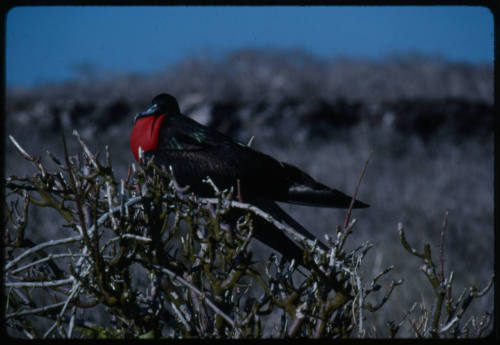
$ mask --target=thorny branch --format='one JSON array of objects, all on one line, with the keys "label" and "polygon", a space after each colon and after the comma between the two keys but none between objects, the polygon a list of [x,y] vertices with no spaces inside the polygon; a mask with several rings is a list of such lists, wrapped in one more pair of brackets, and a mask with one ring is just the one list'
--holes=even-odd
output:
[{"label": "thorny branch", "polygon": [[[423,264],[420,269],[426,276],[434,291],[435,299],[432,305],[434,306],[428,327],[422,327],[426,323],[421,323],[420,327],[415,326],[416,323],[408,317],[411,312],[407,313],[407,318],[415,333],[420,337],[424,337],[429,336],[433,338],[439,338],[446,337],[459,338],[468,337],[471,332],[475,332],[474,336],[479,337],[489,325],[491,321],[491,313],[487,312],[481,318],[482,322],[475,327],[470,327],[475,321],[476,317],[474,315],[464,323],[463,316],[474,298],[479,298],[483,296],[493,287],[494,274],[484,289],[479,294],[475,285],[465,290],[456,298],[453,297],[452,288],[454,273],[452,270],[448,279],[444,279],[444,235],[448,220],[448,211],[445,211],[440,234],[440,248],[438,265],[433,261],[429,243],[425,244],[423,252],[419,252],[407,242],[402,223],[397,224],[401,243],[408,252],[422,260]],[[424,315],[430,314],[425,310],[422,311]]]}]

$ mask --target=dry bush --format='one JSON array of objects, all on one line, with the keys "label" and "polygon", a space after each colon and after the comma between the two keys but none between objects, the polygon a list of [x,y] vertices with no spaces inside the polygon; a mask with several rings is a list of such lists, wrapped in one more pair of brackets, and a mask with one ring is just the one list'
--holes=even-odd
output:
[{"label": "dry bush", "polygon": [[[393,268],[386,269],[367,284],[359,275],[358,270],[366,253],[372,246],[367,242],[353,250],[344,249],[344,245],[356,221],[337,229],[337,235],[328,241],[332,249],[325,253],[317,245],[253,206],[232,200],[232,191],[219,191],[209,178],[206,182],[213,186],[216,197],[200,199],[177,185],[172,175],[148,162],[130,170],[127,179],[116,181],[107,150],[104,164],[91,152],[75,131],[84,153],[69,156],[66,147],[63,161],[48,153],[57,168],[52,172],[37,158],[32,157],[11,137],[19,152],[37,168],[38,172],[30,177],[9,176],[6,186],[11,191],[7,196],[6,266],[6,317],[9,334],[31,338],[71,337],[262,337],[269,318],[277,314],[279,318],[273,333],[266,336],[289,337],[336,337],[364,336],[364,313],[377,310],[386,303],[393,289],[400,281],[392,281],[380,303],[372,304],[366,298],[381,288],[377,282]],[[253,230],[250,214],[262,217],[304,245],[304,267],[300,268],[293,262],[284,262],[271,254],[262,273],[257,270],[248,247]],[[29,210],[34,207],[48,207],[54,209],[65,222],[64,226],[72,230],[72,234],[36,244],[24,236],[29,220]],[[232,207],[248,210],[249,215],[241,218],[234,227],[220,221],[222,216]],[[92,322],[85,318],[85,310],[102,306],[109,317],[102,323]]]},{"label": "dry bush", "polygon": [[[132,165],[126,178],[117,180],[110,162],[109,149],[105,151],[104,164],[75,133],[83,151],[70,156],[63,137],[64,155],[62,160],[49,153],[55,169],[51,170],[42,160],[31,156],[11,136],[11,141],[24,158],[33,164],[38,172],[26,177],[10,176],[6,182],[8,192],[4,201],[6,222],[5,243],[5,315],[8,334],[15,337],[40,338],[117,338],[202,337],[206,338],[315,337],[366,337],[370,326],[366,322],[366,313],[376,313],[389,301],[393,289],[403,281],[394,279],[384,290],[379,282],[393,269],[392,265],[369,280],[360,274],[366,253],[373,247],[367,242],[348,250],[346,242],[356,224],[354,220],[337,229],[334,236],[326,236],[330,250],[326,252],[254,206],[233,200],[233,190],[221,191],[208,179],[214,190],[215,198],[197,198],[186,188],[179,187],[170,172],[143,161],[138,168]],[[423,260],[422,269],[437,294],[432,311],[423,304],[417,316],[413,305],[398,321],[388,320],[386,330],[375,330],[378,335],[394,337],[406,322],[418,337],[454,337],[481,336],[492,321],[487,312],[484,317],[465,320],[463,315],[473,300],[485,295],[492,286],[492,281],[481,292],[473,286],[454,299],[452,293],[453,273],[446,279],[443,273],[443,256],[438,260],[439,270],[432,259],[429,244],[420,253],[408,244],[400,227],[401,242],[406,249]],[[271,255],[262,271],[257,269],[249,247],[253,231],[250,215],[262,217],[293,237],[304,246],[303,267]],[[42,207],[53,209],[63,221],[58,238],[35,244],[26,234],[31,210]],[[224,224],[221,217],[231,208],[241,208],[249,212],[234,225]]]}]

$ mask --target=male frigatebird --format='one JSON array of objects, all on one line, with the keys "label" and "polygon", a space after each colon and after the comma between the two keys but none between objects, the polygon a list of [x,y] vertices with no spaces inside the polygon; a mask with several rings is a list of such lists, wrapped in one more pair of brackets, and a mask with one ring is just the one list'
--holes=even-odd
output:
[{"label": "male frigatebird", "polygon": [[[200,124],[188,117],[181,114],[177,100],[169,94],[158,94],[152,101],[152,107],[136,115],[130,139],[130,146],[135,159],[139,161],[139,146],[142,150],[146,158],[152,157],[157,166],[172,167],[175,179],[182,186],[189,185],[191,191],[201,197],[213,196],[213,188],[203,181],[208,175],[220,190],[232,187],[237,191],[242,201],[256,206],[274,217],[278,221],[285,223],[309,239],[314,240],[315,236],[297,222],[275,203],[275,201],[293,203],[302,205],[341,208],[348,208],[351,202],[351,197],[316,181],[310,176],[293,165],[279,161],[270,156],[255,150],[219,132]],[[293,258],[302,263],[302,247],[270,223],[255,215],[253,221],[255,238],[281,253],[284,257]],[[233,221],[248,212],[240,209],[234,209],[228,217]],[[353,207],[358,208],[368,207],[366,203],[356,200]],[[319,246],[326,248],[324,244],[318,241]]]}]

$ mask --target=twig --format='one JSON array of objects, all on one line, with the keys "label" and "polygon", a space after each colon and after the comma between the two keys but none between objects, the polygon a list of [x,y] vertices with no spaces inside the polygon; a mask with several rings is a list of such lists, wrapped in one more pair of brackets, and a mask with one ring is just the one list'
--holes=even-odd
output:
[{"label": "twig", "polygon": [[87,256],[83,254],[62,253],[60,254],[54,254],[50,253],[49,255],[41,259],[32,262],[24,266],[18,268],[9,273],[14,274],[16,274],[31,267],[41,264],[41,263],[55,259],[61,258],[68,257]]},{"label": "twig", "polygon": [[112,243],[120,240],[126,238],[132,239],[140,242],[144,242],[148,243],[152,242],[152,239],[148,237],[141,236],[128,233],[124,234],[120,234],[119,236],[109,239],[109,241],[103,246],[105,247]]},{"label": "twig", "polygon": [[237,197],[238,201],[243,202],[243,199],[241,191],[241,186],[240,179],[237,179]]},{"label": "twig", "polygon": [[471,296],[475,298],[481,297],[487,293],[493,285],[495,275],[493,274],[489,281],[487,285],[482,291],[472,290],[471,292]]},{"label": "twig", "polygon": [[6,319],[28,315],[31,315],[44,313],[51,310],[60,308],[65,304],[65,300],[61,302],[56,303],[49,305],[48,305],[41,307],[27,310],[19,311],[7,314],[5,316]]},{"label": "twig", "polygon": [[[248,210],[261,217],[267,221],[271,223],[277,228],[291,236],[296,240],[300,242],[309,244],[312,248],[314,246],[314,242],[303,235],[299,233],[291,227],[283,223],[276,220],[269,214],[263,211],[259,208],[253,205],[240,202],[232,200],[228,201],[228,206],[241,209]],[[208,203],[213,204],[218,204],[218,198],[200,198],[199,201]],[[317,246],[316,245],[316,249],[321,253],[325,253],[322,249]]]},{"label": "twig", "polygon": [[81,282],[76,280],[74,277],[70,277],[73,282],[74,283],[70,293],[67,299],[66,300],[64,305],[60,313],[60,315],[64,314],[65,311],[70,302],[74,297],[78,295],[79,289],[80,291]]},{"label": "twig", "polygon": [[404,281],[401,279],[396,281],[393,280],[390,285],[381,301],[377,304],[374,306],[368,303],[364,307],[368,309],[369,311],[374,312],[381,308],[388,300],[392,293],[395,286],[401,285]]},{"label": "twig", "polygon": [[47,149],[47,153],[49,156],[56,164],[60,169],[64,169],[64,167],[62,163],[61,163],[59,159],[57,159],[53,153],[48,150]]},{"label": "twig", "polygon": [[247,144],[247,147],[251,147],[252,144],[254,140],[255,136],[252,136],[249,140]]},{"label": "twig", "polygon": [[446,210],[444,214],[444,216],[442,224],[442,228],[440,236],[440,281],[444,283],[444,239],[445,231],[447,226],[448,210]]},{"label": "twig", "polygon": [[179,320],[184,326],[186,332],[191,332],[191,328],[189,324],[179,308],[174,304],[176,303],[171,302],[170,305],[172,308],[175,314]]},{"label": "twig", "polygon": [[8,137],[15,146],[16,148],[24,158],[31,161],[35,161],[35,159],[26,152],[14,138],[12,135],[9,135]]},{"label": "twig", "polygon": [[[364,337],[365,333],[363,326],[363,312],[362,312],[364,301],[365,296],[363,295],[363,291],[362,287],[361,280],[357,272],[359,266],[361,262],[361,257],[359,257],[354,267],[354,272],[351,273],[352,285],[356,285],[358,290],[355,296],[352,304],[353,312],[353,321],[356,322],[354,313],[354,309],[357,301],[358,308],[358,334],[362,337]],[[346,272],[350,272],[351,270],[345,269]]]},{"label": "twig", "polygon": [[410,309],[408,313],[404,312],[404,315],[415,333],[415,334],[417,337],[418,338],[422,338],[422,335],[417,327],[411,318],[410,319],[409,313],[410,313],[414,310],[417,304],[416,302]]},{"label": "twig", "polygon": [[125,209],[124,201],[125,203],[125,181],[122,179],[120,179],[120,213],[121,217],[127,216],[128,218],[128,209],[129,208]]},{"label": "twig", "polygon": [[71,317],[69,322],[67,334],[67,338],[71,338],[75,322],[76,314],[77,309],[76,306],[73,306],[71,314]]},{"label": "twig", "polygon": [[56,322],[54,322],[50,328],[44,333],[42,338],[44,339],[48,337],[54,330],[55,329],[56,329],[58,323]]},{"label": "twig", "polygon": [[[202,180],[202,182],[209,184],[213,189],[215,193],[215,195],[219,195],[220,194],[220,190],[219,189],[213,181],[208,175],[207,177]],[[171,166],[170,167],[171,169]]]},{"label": "twig", "polygon": [[80,137],[80,136],[77,130],[73,130],[72,134],[76,137],[83,149],[85,153],[94,167],[95,169],[99,170],[99,166],[97,162],[96,161],[94,156],[86,145]]},{"label": "twig", "polygon": [[56,287],[54,286],[57,286],[66,285],[72,283],[74,278],[70,278],[64,279],[51,281],[47,281],[25,282],[5,282],[5,287],[20,288],[24,287],[31,288]]},{"label": "twig", "polygon": [[134,260],[144,264],[148,266],[153,267],[167,274],[175,280],[179,282],[189,288],[204,299],[208,306],[213,309],[216,313],[222,317],[233,327],[235,326],[234,321],[217,307],[212,301],[205,296],[205,294],[192,284],[184,279],[180,276],[174,272],[162,266],[158,265],[138,259]]},{"label": "twig", "polygon": [[410,245],[407,241],[405,236],[403,226],[401,222],[399,223],[398,224],[398,229],[400,237],[400,241],[405,249],[412,254],[423,259],[426,259],[426,257],[423,253],[419,253],[417,250],[410,246]]},{"label": "twig", "polygon": [[455,315],[448,323],[441,328],[439,329],[439,333],[443,333],[447,331],[461,319],[459,317]]},{"label": "twig", "polygon": [[372,155],[373,151],[372,150],[369,154],[369,155],[364,164],[357,182],[355,188],[348,210],[345,217],[343,229],[345,230],[347,228],[351,214],[358,192],[361,181],[364,175],[367,168],[368,163]]},{"label": "twig", "polygon": [[[82,235],[78,235],[73,237],[56,240],[51,240],[37,245],[25,251],[7,264],[5,267],[5,271],[7,271],[15,265],[26,257],[40,250],[50,247],[58,245],[65,244],[78,241],[82,239]],[[120,206],[113,207],[109,212],[102,215],[97,221],[97,225],[102,225],[107,219],[111,213],[120,212]],[[134,197],[126,201],[125,206],[130,206],[140,202],[141,198],[139,197]],[[91,233],[95,230],[94,225],[87,230]],[[83,253],[81,255],[85,257],[86,253]]]},{"label": "twig", "polygon": [[82,237],[82,235],[78,235],[73,237],[56,240],[52,240],[45,242],[39,244],[25,251],[11,261],[7,263],[5,267],[5,271],[7,271],[13,266],[26,257],[36,252],[45,248],[68,243],[79,241]]},{"label": "twig", "polygon": [[295,317],[288,331],[288,336],[291,337],[295,337],[297,333],[300,330],[300,326],[304,323],[303,322],[306,316],[304,312],[307,308],[308,305],[306,301],[296,308],[295,313]]},{"label": "twig", "polygon": [[[106,183],[106,194],[108,205],[110,211],[107,213],[109,213],[113,229],[114,230],[116,231],[118,227],[117,221],[113,215],[113,211],[112,210],[113,208],[110,183],[107,180]],[[122,211],[122,204],[120,204],[119,210]]]}]

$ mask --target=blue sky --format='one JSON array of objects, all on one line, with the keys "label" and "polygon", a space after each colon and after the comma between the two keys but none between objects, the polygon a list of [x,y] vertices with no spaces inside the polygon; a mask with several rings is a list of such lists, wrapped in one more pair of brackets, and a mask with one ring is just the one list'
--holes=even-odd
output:
[{"label": "blue sky", "polygon": [[464,6],[397,7],[317,6],[270,6],[260,7],[216,6],[132,7],[41,6],[37,7],[17,7],[8,11],[6,25],[6,85],[27,87],[48,82],[58,82],[74,78],[77,65],[93,65],[100,71],[116,73],[152,73],[191,55],[208,54],[218,58],[235,49],[246,47],[296,49],[303,49],[323,58],[346,57],[377,59],[393,54],[413,52],[442,57],[454,61],[477,63],[493,63],[493,16],[487,8]]}]

